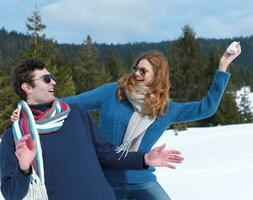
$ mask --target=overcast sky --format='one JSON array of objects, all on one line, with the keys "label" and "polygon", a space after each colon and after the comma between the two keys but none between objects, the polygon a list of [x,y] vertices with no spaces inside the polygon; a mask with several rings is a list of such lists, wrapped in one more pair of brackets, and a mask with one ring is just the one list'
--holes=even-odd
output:
[{"label": "overcast sky", "polygon": [[42,17],[42,22],[48,26],[44,32],[48,37],[52,37],[60,43],[82,43],[88,34],[98,43],[117,43],[138,42],[142,41],[151,42],[157,42],[165,40],[172,40],[177,38],[181,35],[183,26],[187,24],[191,26],[196,33],[197,37],[214,38],[229,38],[237,36],[246,36],[253,35],[253,0],[225,0],[221,1],[215,0],[154,0],[36,0],[0,0],[0,28],[4,27],[9,31],[14,30],[25,33],[27,32],[25,24],[27,17],[31,16],[33,10],[35,10],[35,1]]}]

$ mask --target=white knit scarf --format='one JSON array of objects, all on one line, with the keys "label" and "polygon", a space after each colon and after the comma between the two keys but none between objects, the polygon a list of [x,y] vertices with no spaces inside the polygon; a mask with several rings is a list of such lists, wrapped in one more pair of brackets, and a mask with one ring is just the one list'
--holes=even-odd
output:
[{"label": "white knit scarf", "polygon": [[140,114],[142,110],[145,105],[145,95],[148,90],[148,87],[142,86],[136,86],[135,89],[135,93],[133,93],[133,94],[126,90],[126,96],[130,103],[132,104],[134,111],[128,123],[128,126],[126,131],[124,137],[122,144],[118,147],[116,148],[116,152],[121,154],[120,159],[125,153],[125,157],[127,155],[129,151],[138,151],[139,147],[144,136],[146,131],[151,124],[155,121],[156,117],[155,118],[151,118],[148,114],[144,115]]}]

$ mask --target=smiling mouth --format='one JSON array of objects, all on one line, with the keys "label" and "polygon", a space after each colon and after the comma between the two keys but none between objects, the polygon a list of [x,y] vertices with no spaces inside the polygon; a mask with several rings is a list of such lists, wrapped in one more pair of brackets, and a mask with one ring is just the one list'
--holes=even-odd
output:
[{"label": "smiling mouth", "polygon": [[142,79],[134,77],[136,81],[141,82],[145,80],[143,79]]}]

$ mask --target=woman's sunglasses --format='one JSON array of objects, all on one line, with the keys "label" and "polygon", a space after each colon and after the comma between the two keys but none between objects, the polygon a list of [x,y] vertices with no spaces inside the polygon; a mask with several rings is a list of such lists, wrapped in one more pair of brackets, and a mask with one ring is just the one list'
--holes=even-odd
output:
[{"label": "woman's sunglasses", "polygon": [[32,81],[38,80],[42,79],[45,83],[49,84],[51,81],[51,80],[55,80],[54,76],[51,74],[47,74],[45,75],[44,75],[41,77],[37,79],[33,79]]},{"label": "woman's sunglasses", "polygon": [[148,71],[146,68],[137,66],[133,66],[132,68],[133,72],[135,72],[139,71],[139,73],[143,76],[145,76]]}]

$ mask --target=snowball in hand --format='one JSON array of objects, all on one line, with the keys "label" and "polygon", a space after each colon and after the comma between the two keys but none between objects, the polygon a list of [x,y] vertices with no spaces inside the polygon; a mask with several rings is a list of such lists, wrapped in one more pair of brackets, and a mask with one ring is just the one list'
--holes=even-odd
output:
[{"label": "snowball in hand", "polygon": [[236,45],[239,43],[236,41],[235,41],[231,43],[226,50],[228,53],[233,54],[237,51]]}]

